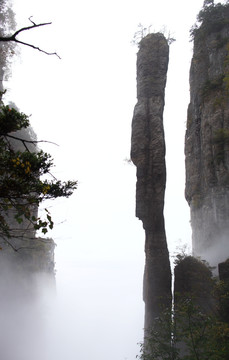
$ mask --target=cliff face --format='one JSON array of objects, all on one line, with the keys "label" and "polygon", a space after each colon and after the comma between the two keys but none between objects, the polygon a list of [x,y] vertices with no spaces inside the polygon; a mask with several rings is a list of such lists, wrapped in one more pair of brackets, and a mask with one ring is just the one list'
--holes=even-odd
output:
[{"label": "cliff face", "polygon": [[151,326],[155,317],[159,315],[163,306],[169,306],[171,299],[171,275],[164,223],[163,209],[164,207],[164,197],[166,177],[165,158],[165,148],[163,122],[164,96],[169,55],[169,47],[166,40],[162,34],[158,33],[156,34],[150,34],[141,40],[139,51],[137,57],[137,95],[138,101],[135,107],[132,123],[131,154],[131,158],[137,169],[136,200],[136,216],[142,221],[145,232],[146,239],[145,244],[145,254],[146,258],[144,280],[145,322],[145,328]]},{"label": "cliff face", "polygon": [[229,6],[219,6],[207,9],[209,14],[195,34],[194,43],[194,49],[190,72],[190,102],[188,110],[187,127],[185,141],[186,171],[186,198],[190,206],[192,231],[193,249],[194,255],[200,256],[208,261],[213,265],[225,260],[229,254],[229,244],[228,240],[229,228],[229,103],[228,95],[229,91]]}]

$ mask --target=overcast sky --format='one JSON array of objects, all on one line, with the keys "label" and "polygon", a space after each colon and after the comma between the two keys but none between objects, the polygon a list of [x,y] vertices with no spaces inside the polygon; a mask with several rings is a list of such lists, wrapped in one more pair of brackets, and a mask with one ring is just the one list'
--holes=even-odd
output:
[{"label": "overcast sky", "polygon": [[55,157],[56,168],[53,173],[63,180],[77,179],[80,185],[73,197],[48,204],[56,224],[55,229],[50,233],[57,245],[56,252],[57,286],[59,318],[54,313],[50,327],[55,345],[50,351],[50,359],[87,360],[91,358],[102,360],[133,360],[140,350],[138,344],[142,339],[144,308],[142,297],[142,281],[144,266],[144,233],[141,222],[135,218],[135,168],[125,161],[130,152],[131,123],[134,106],[136,102],[136,48],[130,44],[140,22],[146,27],[151,26],[151,32],[165,29],[177,40],[170,47],[170,56],[166,92],[164,119],[166,143],[167,183],[165,210],[165,219],[168,243],[172,254],[179,242],[190,244],[189,210],[184,198],[185,175],[184,168],[184,135],[189,92],[188,78],[192,49],[189,36],[189,29],[194,23],[198,12],[202,6],[202,0],[168,0],[162,1],[146,0],[86,1],[64,0],[13,0],[18,27],[29,25],[28,17],[32,15],[35,23],[52,21],[52,25],[27,32],[20,38],[49,51],[57,51],[61,58],[45,55],[28,48],[20,48],[20,56],[12,66],[12,76],[4,85],[8,88],[7,99],[15,102],[21,111],[31,115],[31,122],[40,139],[54,142],[60,145],[44,147]]}]

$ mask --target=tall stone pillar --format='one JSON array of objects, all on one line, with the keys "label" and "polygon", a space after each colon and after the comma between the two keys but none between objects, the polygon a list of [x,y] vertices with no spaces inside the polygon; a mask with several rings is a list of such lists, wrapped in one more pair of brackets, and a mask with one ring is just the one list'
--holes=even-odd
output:
[{"label": "tall stone pillar", "polygon": [[163,210],[164,208],[164,198],[166,178],[165,155],[165,147],[163,123],[164,96],[169,56],[169,46],[164,36],[160,33],[155,34],[150,34],[141,40],[139,51],[137,57],[137,97],[138,101],[135,107],[132,123],[131,154],[131,158],[137,169],[136,200],[136,216],[142,221],[145,232],[145,254],[146,258],[145,263],[144,283],[145,319],[145,329],[151,327],[155,318],[159,315],[163,307],[171,305],[171,274],[168,249],[166,239]]}]

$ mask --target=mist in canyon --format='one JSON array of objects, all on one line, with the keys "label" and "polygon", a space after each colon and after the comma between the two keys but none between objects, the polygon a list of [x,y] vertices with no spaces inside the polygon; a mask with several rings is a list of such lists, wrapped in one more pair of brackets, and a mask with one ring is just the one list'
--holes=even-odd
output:
[{"label": "mist in canyon", "polygon": [[143,339],[144,316],[144,306],[142,298],[142,286],[144,266],[144,234],[141,222],[135,218],[135,197],[136,169],[126,161],[130,156],[131,121],[136,100],[136,48],[130,44],[139,22],[147,27],[151,25],[151,32],[167,28],[177,40],[170,47],[169,68],[166,88],[164,118],[166,149],[167,180],[165,198],[165,224],[170,256],[176,251],[176,247],[191,243],[191,234],[189,222],[189,209],[184,197],[185,176],[184,159],[184,139],[189,97],[189,70],[192,53],[192,45],[189,41],[189,31],[202,5],[200,0],[185,5],[179,0],[157,4],[153,1],[131,1],[108,3],[102,1],[80,4],[67,0],[64,5],[59,1],[13,0],[18,27],[24,26],[31,14],[37,22],[52,21],[52,26],[26,35],[26,39],[50,51],[57,51],[62,60],[44,55],[24,47],[20,48],[20,57],[14,60],[10,78],[3,83],[7,90],[6,98],[16,103],[20,110],[31,115],[31,123],[39,139],[51,140],[60,146],[44,144],[44,149],[53,155],[56,166],[54,174],[62,179],[73,178],[79,181],[78,191],[69,199],[44,204],[53,214],[55,227],[50,235],[56,243],[55,256],[56,279],[54,287],[46,275],[40,273],[30,276],[14,272],[12,264],[2,264],[0,284],[2,291],[0,299],[1,335],[4,344],[2,352],[2,360],[62,360],[63,358],[85,360],[91,358],[118,360],[134,359],[139,352],[139,343]]}]

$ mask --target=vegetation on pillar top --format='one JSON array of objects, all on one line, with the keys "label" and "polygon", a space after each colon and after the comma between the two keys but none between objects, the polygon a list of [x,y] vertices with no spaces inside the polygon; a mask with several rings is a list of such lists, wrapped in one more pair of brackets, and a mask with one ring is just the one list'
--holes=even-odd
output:
[{"label": "vegetation on pillar top", "polygon": [[138,49],[141,45],[142,40],[149,36],[153,34],[161,34],[161,36],[165,37],[166,41],[167,41],[168,45],[172,44],[172,43],[177,40],[171,35],[170,31],[169,31],[164,27],[158,31],[152,31],[152,25],[150,25],[147,27],[146,27],[140,23],[139,22],[137,31],[134,34],[132,41],[131,40],[132,45],[137,45],[138,47]]}]

